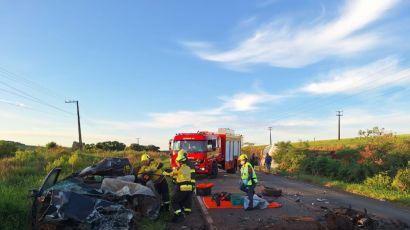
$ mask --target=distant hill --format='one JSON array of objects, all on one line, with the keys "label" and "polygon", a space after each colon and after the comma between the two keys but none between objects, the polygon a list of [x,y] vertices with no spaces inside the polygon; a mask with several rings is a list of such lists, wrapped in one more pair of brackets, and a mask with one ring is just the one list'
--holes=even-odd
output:
[{"label": "distant hill", "polygon": [[19,142],[4,140],[0,140],[0,143],[13,145],[17,147],[18,149],[22,149],[33,148],[37,146],[27,145]]}]

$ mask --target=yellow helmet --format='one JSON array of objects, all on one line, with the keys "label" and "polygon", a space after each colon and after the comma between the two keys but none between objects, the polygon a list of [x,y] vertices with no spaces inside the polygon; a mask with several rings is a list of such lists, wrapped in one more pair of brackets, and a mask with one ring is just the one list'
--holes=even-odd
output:
[{"label": "yellow helmet", "polygon": [[141,159],[141,161],[145,161],[150,160],[150,157],[147,153],[143,153],[145,154],[142,154]]},{"label": "yellow helmet", "polygon": [[185,161],[186,159],[186,151],[183,149],[181,149],[178,153],[176,160],[177,161]]},{"label": "yellow helmet", "polygon": [[239,157],[239,159],[240,161],[245,160],[249,159],[248,158],[246,154],[241,154]]}]

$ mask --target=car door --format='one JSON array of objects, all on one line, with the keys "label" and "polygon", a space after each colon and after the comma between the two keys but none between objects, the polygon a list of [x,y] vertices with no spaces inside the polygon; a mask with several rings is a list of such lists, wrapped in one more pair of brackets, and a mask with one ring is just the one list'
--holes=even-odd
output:
[{"label": "car door", "polygon": [[45,178],[41,186],[38,190],[36,189],[31,190],[31,195],[33,199],[32,208],[32,229],[38,229],[37,223],[38,221],[38,212],[43,204],[40,197],[43,195],[44,191],[45,191],[51,187],[56,184],[59,175],[61,171],[61,168],[53,168],[55,169],[51,170]]}]

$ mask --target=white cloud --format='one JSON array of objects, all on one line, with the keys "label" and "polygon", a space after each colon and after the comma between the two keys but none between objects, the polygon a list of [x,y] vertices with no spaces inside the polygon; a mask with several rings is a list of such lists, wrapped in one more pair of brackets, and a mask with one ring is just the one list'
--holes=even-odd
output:
[{"label": "white cloud", "polygon": [[260,105],[265,103],[272,102],[280,100],[283,96],[274,95],[262,92],[260,93],[242,93],[236,94],[230,97],[221,97],[221,98],[224,102],[222,108],[234,111],[242,112],[249,111],[253,111],[258,109]]},{"label": "white cloud", "polygon": [[9,100],[0,99],[0,102],[7,104],[12,105],[19,107],[20,107],[31,108],[22,103],[18,102],[9,101]]},{"label": "white cloud", "polygon": [[400,68],[398,59],[391,57],[382,59],[364,66],[356,68],[331,73],[329,79],[318,82],[314,82],[307,85],[302,88],[302,91],[314,94],[324,94],[347,93],[352,93],[364,91],[369,91],[384,87],[401,85],[410,82],[410,68]]},{"label": "white cloud", "polygon": [[363,32],[362,30],[380,18],[399,1],[397,0],[348,0],[342,9],[338,18],[327,22],[315,22],[315,25],[307,25],[291,28],[286,25],[278,25],[278,22],[269,23],[268,25],[260,27],[252,36],[242,41],[235,47],[229,50],[223,51],[215,51],[210,49],[210,44],[203,42],[191,42],[185,43],[198,57],[207,60],[225,64],[230,67],[236,67],[241,69],[245,66],[261,63],[279,67],[298,68],[317,62],[330,56],[336,56],[340,57],[352,55],[375,46],[380,42],[382,35],[375,32]]},{"label": "white cloud", "polygon": [[148,114],[148,118],[142,121],[126,121],[122,122],[102,120],[93,120],[91,121],[97,125],[107,127],[107,129],[111,129],[126,130],[142,128],[171,129],[180,128],[203,129],[207,127],[214,128],[223,127],[230,123],[238,121],[238,116],[231,112],[252,112],[258,109],[265,104],[275,102],[285,97],[270,94],[263,92],[259,92],[257,93],[240,93],[227,97],[221,97],[220,105],[213,108],[188,111],[190,110],[182,110],[170,112],[158,113],[152,113]]}]

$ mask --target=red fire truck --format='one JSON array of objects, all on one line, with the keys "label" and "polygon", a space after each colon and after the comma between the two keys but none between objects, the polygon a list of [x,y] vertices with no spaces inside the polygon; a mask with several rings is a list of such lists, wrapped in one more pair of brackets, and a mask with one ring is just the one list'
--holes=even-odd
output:
[{"label": "red fire truck", "polygon": [[198,174],[205,174],[210,176],[210,178],[216,178],[218,173],[218,168],[224,169],[229,173],[235,173],[237,169],[237,160],[241,150],[242,135],[236,135],[233,130],[226,128],[220,128],[217,132],[199,131],[195,133],[179,133],[169,142],[171,167],[175,168],[176,164],[175,160],[179,150],[183,149],[187,152],[188,158],[195,166],[195,172]]}]

